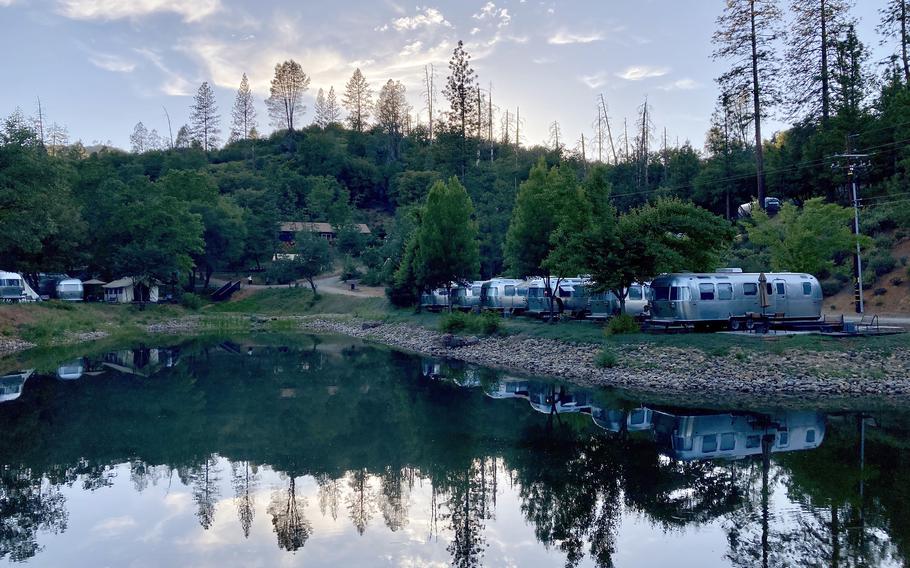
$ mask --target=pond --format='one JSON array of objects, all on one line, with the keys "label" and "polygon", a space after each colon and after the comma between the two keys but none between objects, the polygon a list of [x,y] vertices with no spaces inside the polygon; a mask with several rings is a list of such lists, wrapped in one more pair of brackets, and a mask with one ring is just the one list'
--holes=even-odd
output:
[{"label": "pond", "polygon": [[658,399],[611,390],[588,389],[420,357],[335,336],[260,336],[227,340],[193,340],[74,358],[70,352],[0,361],[0,562],[41,566],[557,566],[687,567],[828,565],[904,566],[910,544],[910,418],[895,407],[833,407],[791,402],[752,408],[731,400],[726,407],[678,397]]}]

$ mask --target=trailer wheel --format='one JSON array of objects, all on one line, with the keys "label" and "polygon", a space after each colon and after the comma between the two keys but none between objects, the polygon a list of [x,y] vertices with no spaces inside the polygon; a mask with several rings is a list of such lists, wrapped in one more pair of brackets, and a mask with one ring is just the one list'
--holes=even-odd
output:
[{"label": "trailer wheel", "polygon": [[730,319],[729,324],[729,329],[732,331],[740,331],[742,327],[742,321],[737,319]]},{"label": "trailer wheel", "polygon": [[746,329],[750,331],[754,330],[755,326],[755,322],[754,321],[751,317],[746,319],[745,325]]}]

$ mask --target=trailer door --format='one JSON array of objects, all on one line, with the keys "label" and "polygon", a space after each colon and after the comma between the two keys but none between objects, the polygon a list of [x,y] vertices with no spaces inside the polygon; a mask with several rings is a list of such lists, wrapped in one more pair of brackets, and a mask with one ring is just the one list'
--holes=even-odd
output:
[{"label": "trailer door", "polygon": [[789,311],[789,301],[786,282],[782,279],[775,279],[773,282],[774,289],[773,290],[773,294],[775,309],[775,313],[787,315]]}]

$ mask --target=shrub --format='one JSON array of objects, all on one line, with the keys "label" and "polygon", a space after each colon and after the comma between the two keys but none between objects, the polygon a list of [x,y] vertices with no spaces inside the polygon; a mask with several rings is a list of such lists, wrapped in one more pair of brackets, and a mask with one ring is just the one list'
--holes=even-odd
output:
[{"label": "shrub", "polygon": [[876,288],[873,292],[874,297],[875,296],[881,296],[886,294],[887,293],[887,289],[883,288]]},{"label": "shrub", "polygon": [[898,287],[902,285],[904,281],[901,277],[894,277],[890,279],[889,283],[893,286]]},{"label": "shrub", "polygon": [[279,260],[273,262],[266,271],[266,279],[270,282],[280,284],[287,284],[298,279],[299,275],[299,267],[295,261],[285,260]]},{"label": "shrub", "polygon": [[361,277],[360,281],[362,285],[369,286],[380,286],[383,282],[383,274],[381,270],[374,269],[370,269]]},{"label": "shrub", "polygon": [[595,360],[595,365],[600,368],[612,368],[616,366],[618,362],[618,357],[613,351],[605,347],[597,356]]},{"label": "shrub", "polygon": [[460,312],[453,312],[443,316],[440,322],[440,330],[445,333],[460,333],[462,332],[483,335],[492,335],[498,332],[501,328],[501,320],[498,314],[491,312],[484,312],[480,314],[471,314]]},{"label": "shrub", "polygon": [[633,317],[627,314],[620,314],[610,319],[605,329],[605,334],[609,336],[614,335],[637,333],[640,331],[640,327]]},{"label": "shrub", "polygon": [[180,302],[183,307],[192,310],[197,310],[201,308],[203,304],[202,298],[198,295],[194,293],[184,293],[181,298]]},{"label": "shrub", "polygon": [[356,263],[352,257],[349,254],[344,260],[340,277],[343,282],[348,280],[360,278],[360,273]]},{"label": "shrub", "polygon": [[877,277],[883,276],[894,269],[897,263],[888,251],[880,250],[872,254],[869,260],[869,267]]},{"label": "shrub", "polygon": [[834,278],[830,278],[821,281],[820,283],[824,296],[831,296],[835,295],[841,291],[844,287],[844,283],[838,279]]},{"label": "shrub", "polygon": [[875,248],[881,250],[886,251],[891,249],[894,245],[894,239],[890,236],[886,234],[875,236],[874,240]]}]

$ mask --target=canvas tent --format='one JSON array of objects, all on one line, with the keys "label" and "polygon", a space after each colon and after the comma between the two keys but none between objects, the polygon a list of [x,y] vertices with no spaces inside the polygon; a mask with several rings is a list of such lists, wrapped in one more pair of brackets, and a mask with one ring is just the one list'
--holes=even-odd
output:
[{"label": "canvas tent", "polygon": [[116,280],[102,286],[104,293],[104,302],[119,303],[145,302],[158,303],[159,291],[157,284],[147,284],[136,281],[132,278],[129,277]]}]

